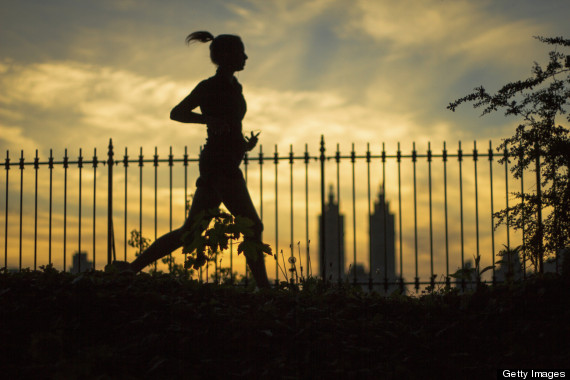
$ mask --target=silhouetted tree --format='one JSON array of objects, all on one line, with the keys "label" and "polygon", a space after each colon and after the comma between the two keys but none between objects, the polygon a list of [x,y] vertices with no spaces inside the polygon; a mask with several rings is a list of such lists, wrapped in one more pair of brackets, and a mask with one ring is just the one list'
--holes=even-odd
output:
[{"label": "silhouetted tree", "polygon": [[568,128],[556,123],[563,119],[570,123],[570,116],[566,116],[570,97],[570,56],[561,52],[570,47],[570,39],[559,38],[534,37],[543,43],[554,45],[555,49],[549,53],[549,60],[545,68],[535,62],[532,71],[532,75],[527,79],[506,84],[494,94],[489,94],[482,86],[474,89],[472,93],[453,102],[447,108],[453,111],[462,103],[471,102],[475,108],[483,108],[482,116],[499,110],[504,111],[506,116],[512,115],[522,119],[513,136],[503,140],[497,150],[505,154],[499,162],[503,163],[507,160],[514,162],[511,171],[515,178],[521,178],[525,170],[530,169],[536,173],[536,191],[532,193],[513,192],[514,196],[519,199],[519,203],[495,213],[497,220],[496,226],[507,224],[517,229],[524,229],[523,244],[526,259],[530,260],[535,269],[542,273],[544,256],[553,254],[570,243],[570,214],[568,210],[570,203],[569,171],[570,161],[570,141]]}]

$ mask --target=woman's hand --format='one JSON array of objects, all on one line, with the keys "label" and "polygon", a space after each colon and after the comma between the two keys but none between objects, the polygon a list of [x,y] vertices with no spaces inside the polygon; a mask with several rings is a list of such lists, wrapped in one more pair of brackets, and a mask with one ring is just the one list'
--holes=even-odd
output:
[{"label": "woman's hand", "polygon": [[244,136],[245,142],[245,149],[246,151],[250,151],[253,150],[256,145],[258,141],[258,137],[260,133],[259,131],[256,135],[252,130],[250,137]]}]

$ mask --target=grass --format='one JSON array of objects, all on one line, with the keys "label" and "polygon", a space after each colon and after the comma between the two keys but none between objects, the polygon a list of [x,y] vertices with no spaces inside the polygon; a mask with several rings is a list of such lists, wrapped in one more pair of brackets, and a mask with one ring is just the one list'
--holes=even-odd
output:
[{"label": "grass", "polygon": [[482,289],[474,293],[462,295],[452,292],[436,292],[417,298],[403,296],[385,297],[361,292],[349,286],[327,288],[318,282],[312,282],[303,289],[285,288],[256,292],[244,288],[182,280],[166,275],[139,275],[131,277],[95,272],[77,276],[52,270],[0,274],[0,366],[4,378],[115,378],[119,379],[158,378],[355,378],[400,378],[447,377],[494,378],[497,368],[563,368],[570,362],[570,311],[569,282],[556,275],[530,279],[522,284]]}]

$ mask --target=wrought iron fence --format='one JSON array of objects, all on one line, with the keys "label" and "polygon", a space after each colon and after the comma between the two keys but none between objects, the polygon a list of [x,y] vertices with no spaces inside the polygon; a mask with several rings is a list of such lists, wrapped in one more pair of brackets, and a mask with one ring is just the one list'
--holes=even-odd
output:
[{"label": "wrought iron fence", "polygon": [[[273,278],[277,281],[293,276],[319,275],[324,278],[357,282],[387,290],[394,286],[412,285],[417,291],[423,285],[449,284],[455,268],[464,268],[469,260],[468,252],[494,266],[497,261],[497,233],[505,247],[511,248],[514,239],[521,241],[521,232],[514,232],[509,224],[500,231],[493,228],[495,211],[509,206],[510,188],[517,186],[525,193],[524,177],[517,181],[511,178],[507,161],[497,169],[496,157],[508,154],[495,152],[491,144],[482,153],[475,143],[465,152],[460,141],[456,150],[450,151],[444,141],[441,151],[432,150],[431,143],[423,153],[414,144],[408,152],[402,150],[398,142],[396,153],[389,153],[383,143],[371,149],[369,143],[363,153],[357,153],[353,143],[350,150],[343,154],[338,143],[331,155],[322,137],[316,154],[309,153],[308,143],[301,154],[294,153],[292,144],[287,154],[279,153],[277,145],[270,154],[260,146],[257,153],[246,155],[243,164],[244,175],[265,227],[264,240],[272,246],[275,254]],[[157,147],[149,158],[140,147],[138,156],[131,158],[126,147],[121,158],[110,141],[106,156],[99,157],[95,148],[92,157],[86,157],[80,148],[76,159],[71,159],[66,148],[62,160],[55,159],[51,149],[47,159],[40,160],[37,149],[33,159],[26,159],[23,150],[15,161],[7,151],[3,165],[5,170],[4,235],[4,268],[37,268],[41,265],[54,264],[67,271],[69,246],[76,247],[75,270],[82,270],[81,265],[96,269],[101,268],[99,255],[103,252],[107,263],[114,258],[129,260],[133,258],[132,248],[127,245],[129,231],[135,229],[143,236],[151,219],[155,240],[167,221],[171,231],[175,220],[182,225],[191,191],[188,181],[197,177],[197,157],[190,157],[186,146],[182,155],[175,157],[171,146],[167,156],[160,156]],[[383,233],[383,267],[374,269],[371,244],[373,208],[372,184],[381,191],[384,220]],[[338,214],[350,213],[348,226],[340,226],[342,218],[338,217],[337,239],[330,240],[326,235],[326,215],[331,209],[327,201],[335,198]],[[390,273],[386,222],[391,214],[394,219],[394,265],[398,273]],[[327,262],[326,251],[334,250],[344,258],[333,274]],[[228,252],[230,274],[240,265],[246,273],[245,261],[238,259],[232,249]],[[136,197],[130,188],[138,184],[138,211],[132,212]],[[92,249],[91,262],[80,259],[83,250]],[[345,243],[352,246],[351,260],[344,260]],[[272,165],[272,178],[264,177],[264,166]],[[138,167],[138,179],[129,175],[133,165]],[[482,160],[487,160],[485,176],[480,175]],[[486,281],[497,281],[494,268]],[[288,165],[288,178],[284,179],[282,164]],[[166,178],[158,173],[165,166],[169,169]],[[222,264],[216,261],[214,271],[216,277]],[[502,181],[500,195],[496,195],[497,181]],[[149,213],[149,188],[154,200]],[[393,214],[389,209],[390,202],[398,204]],[[118,231],[113,221],[123,219]],[[326,194],[327,185],[337,194]],[[162,204],[168,199],[168,213]],[[318,253],[310,244],[318,243]],[[313,268],[311,263],[319,263],[319,269]],[[149,184],[147,170],[152,169]],[[405,280],[411,273],[413,280]],[[271,258],[267,262],[271,270]]]}]

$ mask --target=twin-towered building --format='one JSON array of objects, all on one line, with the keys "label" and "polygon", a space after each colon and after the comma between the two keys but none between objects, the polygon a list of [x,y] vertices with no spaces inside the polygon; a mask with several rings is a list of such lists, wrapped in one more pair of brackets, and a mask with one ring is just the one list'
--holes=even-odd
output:
[{"label": "twin-towered building", "polygon": [[[368,282],[371,276],[373,283],[384,283],[386,279],[388,283],[395,283],[399,280],[395,270],[395,216],[389,211],[389,205],[382,190],[378,193],[378,198],[374,203],[374,208],[369,220],[369,234],[370,238],[369,261],[371,273],[366,273],[361,263],[357,263],[356,268],[352,268],[349,274],[346,267],[344,231],[344,215],[340,213],[338,199],[336,202],[332,185],[329,190],[328,201],[325,205],[324,220],[325,252],[326,278],[333,282],[348,280],[352,282],[355,270],[358,282]],[[319,236],[322,236],[321,215],[319,215]],[[382,285],[376,285],[375,289],[384,289]],[[395,289],[395,285],[390,285],[389,290]],[[320,263],[320,273],[322,273],[322,263]]]}]

